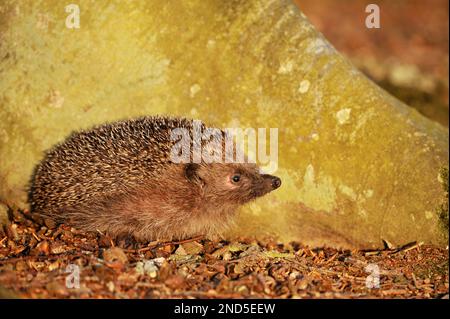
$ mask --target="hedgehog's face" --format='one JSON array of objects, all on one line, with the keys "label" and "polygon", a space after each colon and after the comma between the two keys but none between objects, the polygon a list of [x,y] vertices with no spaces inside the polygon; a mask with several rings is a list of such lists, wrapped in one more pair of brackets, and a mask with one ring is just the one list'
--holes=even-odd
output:
[{"label": "hedgehog's face", "polygon": [[205,199],[218,204],[240,205],[262,196],[281,186],[281,181],[278,177],[266,174],[261,174],[255,164],[220,164],[216,163],[210,164],[186,164],[186,177],[191,181],[195,183],[202,188]]}]

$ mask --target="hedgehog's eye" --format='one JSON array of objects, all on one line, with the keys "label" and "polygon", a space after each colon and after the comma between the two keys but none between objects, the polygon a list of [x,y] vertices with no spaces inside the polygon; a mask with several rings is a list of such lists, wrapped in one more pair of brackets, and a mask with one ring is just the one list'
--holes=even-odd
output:
[{"label": "hedgehog's eye", "polygon": [[236,174],[232,176],[232,180],[234,183],[238,183],[241,179],[241,176],[238,174]]}]

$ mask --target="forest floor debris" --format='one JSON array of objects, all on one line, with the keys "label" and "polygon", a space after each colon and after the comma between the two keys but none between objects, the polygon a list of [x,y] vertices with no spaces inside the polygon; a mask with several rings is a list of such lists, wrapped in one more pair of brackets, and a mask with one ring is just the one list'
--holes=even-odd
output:
[{"label": "forest floor debris", "polygon": [[103,234],[83,233],[64,225],[39,225],[17,210],[10,218],[9,224],[0,231],[0,295],[24,298],[448,298],[449,285],[448,266],[448,250],[418,243],[411,243],[402,247],[394,247],[389,243],[385,243],[385,249],[368,251],[352,250],[341,250],[330,248],[313,248],[297,243],[279,243],[272,240],[258,241],[243,239],[231,242],[205,240],[200,237],[178,242],[167,243],[153,242],[146,244],[115,242]]}]

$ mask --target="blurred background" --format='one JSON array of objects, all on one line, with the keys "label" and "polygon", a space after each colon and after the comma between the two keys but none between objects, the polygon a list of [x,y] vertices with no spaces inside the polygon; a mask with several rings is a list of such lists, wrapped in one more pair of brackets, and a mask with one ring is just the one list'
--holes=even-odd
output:
[{"label": "blurred background", "polygon": [[[339,0],[295,0],[296,3],[315,26],[335,47],[339,51],[345,55],[364,73],[389,92],[409,105],[414,107],[424,115],[448,127],[449,101],[448,91],[449,87],[449,54],[448,50],[449,42],[449,0],[380,0],[376,1],[364,0],[353,0],[349,1]],[[381,29],[366,29],[365,20],[368,14],[365,10],[366,6],[371,3],[379,5]]]}]

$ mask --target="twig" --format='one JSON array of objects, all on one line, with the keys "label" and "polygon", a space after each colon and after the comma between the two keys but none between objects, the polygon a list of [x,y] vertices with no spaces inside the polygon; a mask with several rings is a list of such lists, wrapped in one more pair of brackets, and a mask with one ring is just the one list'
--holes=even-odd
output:
[{"label": "twig", "polygon": [[41,242],[41,239],[33,232],[31,232],[32,236],[39,242]]},{"label": "twig", "polygon": [[180,241],[174,241],[170,242],[158,243],[158,242],[152,245],[142,248],[136,250],[134,249],[126,249],[124,250],[125,252],[140,253],[156,248],[158,248],[170,245],[176,245],[191,242],[203,239],[204,237],[204,235],[200,235],[192,238]]}]

